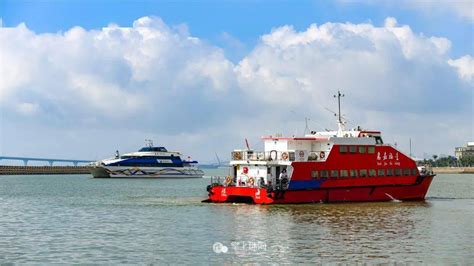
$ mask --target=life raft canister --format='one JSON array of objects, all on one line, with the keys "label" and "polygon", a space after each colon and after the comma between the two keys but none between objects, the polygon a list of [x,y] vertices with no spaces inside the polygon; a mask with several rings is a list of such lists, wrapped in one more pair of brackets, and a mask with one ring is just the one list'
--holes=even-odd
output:
[{"label": "life raft canister", "polygon": [[322,151],[320,153],[320,159],[324,159],[325,157],[325,153],[326,152]]},{"label": "life raft canister", "polygon": [[287,160],[288,158],[288,153],[287,152],[283,152],[281,156],[283,160]]}]

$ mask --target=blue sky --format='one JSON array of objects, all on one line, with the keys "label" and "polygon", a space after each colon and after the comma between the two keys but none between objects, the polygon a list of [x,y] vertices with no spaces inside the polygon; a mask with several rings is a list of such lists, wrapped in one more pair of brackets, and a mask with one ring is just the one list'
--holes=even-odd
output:
[{"label": "blue sky", "polygon": [[304,1],[18,1],[0,0],[0,77],[0,154],[12,156],[29,156],[97,159],[111,155],[117,149],[130,152],[142,145],[145,138],[152,138],[157,143],[185,152],[204,162],[213,161],[215,152],[225,159],[233,148],[241,148],[245,137],[256,147],[260,136],[274,133],[301,134],[304,128],[304,117],[311,117],[310,126],[317,130],[336,126],[326,108],[336,109],[331,95],[341,88],[347,95],[343,108],[353,124],[384,131],[387,142],[396,143],[405,151],[411,138],[417,156],[432,154],[453,154],[453,148],[474,139],[473,101],[474,63],[474,1],[374,1],[370,0]]},{"label": "blue sky", "polygon": [[445,7],[440,1],[435,1],[434,8],[426,7],[416,7],[388,1],[332,1],[217,1],[149,1],[145,0],[137,1],[56,1],[52,0],[44,1],[0,0],[0,13],[4,26],[14,26],[23,22],[31,29],[38,33],[63,31],[78,25],[87,29],[95,29],[114,23],[123,26],[129,26],[139,17],[151,15],[159,16],[167,23],[173,25],[183,23],[187,25],[193,35],[215,42],[222,42],[221,34],[225,32],[249,46],[253,46],[261,35],[268,32],[273,28],[283,25],[292,25],[298,30],[303,30],[313,23],[321,24],[327,22],[346,22],[359,23],[370,22],[377,25],[383,24],[386,17],[395,17],[399,23],[409,25],[416,32],[432,36],[443,36],[454,42],[451,52],[453,56],[474,53],[472,20],[458,16]]}]

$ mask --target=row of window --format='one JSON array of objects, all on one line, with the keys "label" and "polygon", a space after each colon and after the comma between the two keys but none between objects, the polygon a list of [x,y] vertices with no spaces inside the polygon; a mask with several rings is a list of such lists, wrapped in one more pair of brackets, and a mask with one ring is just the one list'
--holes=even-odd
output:
[{"label": "row of window", "polygon": [[313,179],[328,178],[337,178],[342,177],[340,178],[353,177],[373,177],[380,176],[378,177],[387,176],[403,176],[418,175],[418,169],[414,168],[405,168],[403,169],[398,168],[394,169],[361,169],[339,170],[314,170],[311,172],[311,176]]},{"label": "row of window", "polygon": [[375,146],[364,146],[346,145],[340,145],[339,148],[339,152],[342,153],[354,153],[352,154],[358,153],[363,154],[367,153],[370,154],[374,154],[375,152]]},{"label": "row of window", "polygon": [[118,166],[137,167],[181,167],[184,165],[181,163],[143,163],[125,162],[119,162],[117,163],[113,163],[106,165],[109,166]]}]

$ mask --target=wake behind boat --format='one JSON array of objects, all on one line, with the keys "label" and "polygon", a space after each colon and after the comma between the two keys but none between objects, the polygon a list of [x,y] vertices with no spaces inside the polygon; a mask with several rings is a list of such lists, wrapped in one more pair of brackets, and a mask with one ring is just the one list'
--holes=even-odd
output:
[{"label": "wake behind boat", "polygon": [[155,147],[150,139],[148,145],[142,148],[137,152],[128,153],[120,155],[117,150],[115,158],[105,159],[94,163],[91,172],[94,178],[199,178],[203,177],[204,172],[196,166],[198,162],[194,160],[185,160],[181,159],[181,153],[173,151],[169,151],[164,147]]}]

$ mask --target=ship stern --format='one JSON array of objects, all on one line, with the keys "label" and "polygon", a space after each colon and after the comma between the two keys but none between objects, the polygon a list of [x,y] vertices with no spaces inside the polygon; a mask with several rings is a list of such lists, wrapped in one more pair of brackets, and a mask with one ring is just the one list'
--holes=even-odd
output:
[{"label": "ship stern", "polygon": [[238,203],[261,204],[269,204],[273,203],[273,193],[268,191],[266,188],[248,187],[222,186],[224,185],[209,185],[207,188],[209,198],[202,202],[223,203]]}]

